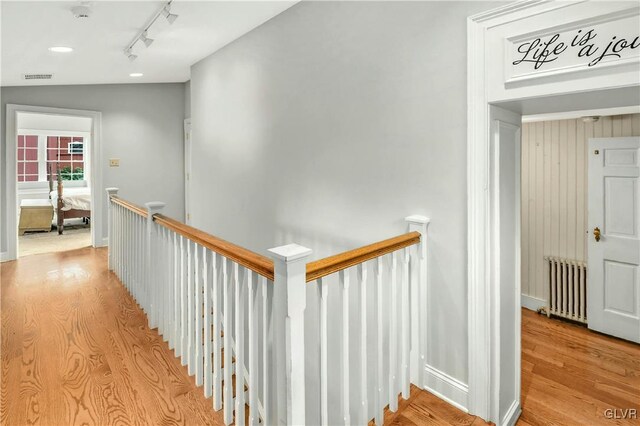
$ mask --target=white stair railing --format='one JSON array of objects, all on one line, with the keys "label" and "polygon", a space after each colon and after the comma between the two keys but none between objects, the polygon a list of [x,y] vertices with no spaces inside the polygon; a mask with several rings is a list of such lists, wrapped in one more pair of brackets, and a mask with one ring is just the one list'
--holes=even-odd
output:
[{"label": "white stair railing", "polygon": [[[411,382],[423,388],[426,380],[426,305],[427,297],[426,234],[428,219],[418,216],[407,217],[410,233],[307,264],[311,250],[295,244],[270,249],[271,259],[207,234],[163,215],[164,203],[150,202],[143,208],[118,198],[118,188],[108,188],[109,266],[146,314],[151,328],[156,328],[207,397],[212,397],[213,410],[222,410],[225,424],[244,424],[247,410],[249,424],[330,424],[329,413],[338,413],[343,424],[383,423],[384,409],[397,410],[399,394],[407,400]],[[320,366],[305,364],[305,316],[308,283],[315,285],[318,297],[319,352]],[[339,356],[339,409],[329,406],[329,355],[333,350]],[[308,419],[306,376],[319,376],[319,420]],[[350,282],[358,289],[358,335],[350,329]],[[333,312],[341,314],[340,338],[330,340],[328,322]],[[335,273],[340,303],[336,307],[329,304],[330,281]],[[375,321],[369,322],[367,291],[373,291]],[[350,382],[352,366],[358,366],[360,382],[352,386]],[[349,404],[352,391],[359,395],[360,405]],[[359,350],[352,353],[349,347],[352,339],[359,341]],[[334,340],[342,343],[334,348],[328,344]]]}]

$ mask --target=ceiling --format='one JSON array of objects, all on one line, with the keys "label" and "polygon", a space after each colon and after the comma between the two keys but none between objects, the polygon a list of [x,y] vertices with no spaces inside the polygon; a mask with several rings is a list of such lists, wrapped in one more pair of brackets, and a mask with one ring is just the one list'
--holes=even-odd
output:
[{"label": "ceiling", "polygon": [[[131,62],[123,51],[165,5],[167,1],[136,1],[130,2],[98,1],[90,2],[91,16],[85,19],[76,19],[70,10],[80,2],[50,1],[35,2],[27,1],[0,1],[1,23],[1,72],[0,85],[5,86],[172,82],[184,82],[190,79],[190,66],[292,6],[297,1],[175,1],[171,4],[171,12],[180,16],[170,26],[162,16],[158,20],[157,31],[149,35],[156,40],[148,49],[138,43],[135,50],[139,57]],[[23,73],[54,74],[51,80],[23,80]],[[75,50],[70,53],[52,53],[47,49],[53,46],[69,46]],[[128,75],[137,72],[144,73],[143,77],[133,78]]]}]

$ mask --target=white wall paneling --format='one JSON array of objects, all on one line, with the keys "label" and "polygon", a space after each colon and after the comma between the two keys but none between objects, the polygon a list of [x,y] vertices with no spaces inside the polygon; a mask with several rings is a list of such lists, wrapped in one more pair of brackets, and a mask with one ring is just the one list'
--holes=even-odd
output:
[{"label": "white wall paneling", "polygon": [[[522,145],[522,243],[522,295],[544,300],[548,297],[544,255],[583,261],[587,260],[587,203],[588,199],[587,180],[588,139],[595,137],[609,137],[640,136],[640,113],[614,116],[603,116],[596,122],[585,122],[581,119],[531,122],[523,124]],[[527,302],[527,307],[536,305]]]}]

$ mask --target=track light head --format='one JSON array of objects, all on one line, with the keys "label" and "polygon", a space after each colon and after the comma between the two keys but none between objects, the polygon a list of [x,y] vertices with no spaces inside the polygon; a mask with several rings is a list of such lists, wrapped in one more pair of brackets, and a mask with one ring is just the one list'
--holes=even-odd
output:
[{"label": "track light head", "polygon": [[140,37],[139,39],[144,43],[146,47],[150,47],[151,45],[154,41],[154,39],[149,38],[147,35],[147,31],[144,31]]},{"label": "track light head", "polygon": [[170,11],[169,7],[165,7],[162,13],[165,18],[168,22],[169,24],[173,24],[173,22],[177,19],[178,15],[170,13]]},{"label": "track light head", "polygon": [[137,59],[137,55],[133,54],[131,50],[131,48],[127,48],[129,49],[125,49],[124,53],[130,61],[135,61],[133,60]]}]

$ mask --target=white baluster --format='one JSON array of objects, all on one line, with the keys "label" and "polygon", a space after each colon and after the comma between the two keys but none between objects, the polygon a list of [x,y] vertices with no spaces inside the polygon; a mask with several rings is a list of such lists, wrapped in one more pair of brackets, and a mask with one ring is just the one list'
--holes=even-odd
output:
[{"label": "white baluster", "polygon": [[232,363],[232,349],[231,304],[230,298],[231,284],[228,278],[228,260],[222,256],[222,275],[223,297],[223,327],[224,343],[223,347],[224,351],[224,364],[223,368],[224,380],[223,398],[224,418],[225,425],[230,425],[233,421],[233,414],[234,404],[233,400]]},{"label": "white baluster", "polygon": [[180,236],[180,291],[181,328],[181,362],[183,366],[187,365],[189,357],[188,346],[188,298],[187,294],[188,290],[187,277],[188,270],[187,265],[187,261],[188,243],[183,236]]},{"label": "white baluster", "polygon": [[428,323],[428,318],[427,314],[428,306],[428,282],[427,259],[427,230],[430,220],[424,216],[415,215],[405,218],[409,225],[409,232],[418,231],[421,235],[421,240],[417,248],[418,276],[416,281],[417,293],[415,293],[418,299],[417,304],[417,322],[412,323],[412,325],[416,324],[418,349],[417,381],[423,389],[427,387],[428,367],[427,359]]},{"label": "white baluster", "polygon": [[319,341],[320,365],[320,423],[323,425],[328,425],[328,389],[327,385],[328,373],[328,350],[327,345],[328,341],[327,330],[327,298],[328,292],[327,283],[321,278],[316,281],[318,294],[319,306],[319,325],[320,337]]},{"label": "white baluster", "polygon": [[204,247],[202,248],[203,270],[204,300],[204,394],[206,398],[212,397],[212,367],[211,363],[212,359],[212,338],[211,334],[212,324],[212,308],[211,304],[212,300],[212,289],[209,274],[209,251]]},{"label": "white baluster", "polygon": [[376,314],[377,322],[377,334],[376,338],[377,346],[377,354],[376,358],[377,362],[376,386],[375,411],[375,421],[376,425],[382,425],[384,417],[384,405],[383,382],[383,324],[383,304],[382,287],[383,265],[383,259],[380,257],[376,257],[376,294],[377,310]]},{"label": "white baluster", "polygon": [[107,234],[108,238],[108,268],[111,272],[114,267],[113,253],[114,237],[114,219],[113,204],[111,201],[111,197],[117,195],[119,188],[112,187],[106,188],[107,198],[108,216],[107,218],[108,230]]},{"label": "white baluster", "polygon": [[360,382],[361,404],[360,411],[361,423],[366,424],[369,422],[368,407],[368,395],[367,378],[368,374],[367,367],[367,295],[366,287],[367,275],[367,267],[366,263],[360,263],[357,268],[360,287],[360,324],[361,328],[360,343]]},{"label": "white baluster", "polygon": [[172,287],[171,285],[173,273],[172,268],[173,263],[172,260],[172,248],[170,242],[169,230],[158,225],[163,231],[163,236],[165,259],[165,268],[164,283],[165,287],[164,296],[165,296],[164,303],[164,311],[163,316],[165,321],[164,332],[164,341],[168,342],[168,347],[172,350],[173,346],[170,342],[173,330],[173,326],[172,322],[173,318],[173,310],[171,305],[172,299]]},{"label": "white baluster", "polygon": [[248,385],[249,399],[249,425],[257,425],[259,422],[258,397],[258,383],[259,377],[258,354],[258,340],[257,336],[259,327],[257,311],[258,307],[257,300],[257,288],[258,284],[257,279],[251,270],[247,270],[248,278],[248,286],[247,290],[248,300],[248,341],[249,363],[249,372],[250,380]]},{"label": "white baluster", "polygon": [[262,400],[264,412],[263,424],[272,424],[274,421],[271,416],[271,399],[269,387],[270,380],[269,378],[272,367],[270,361],[270,356],[272,337],[270,336],[272,312],[272,297],[270,297],[273,288],[272,283],[268,282],[265,277],[260,277],[260,285],[262,289],[263,313],[262,323],[263,345],[262,376],[263,374],[263,398]]},{"label": "white baluster", "polygon": [[179,236],[176,232],[172,232],[173,260],[173,313],[174,317],[173,328],[173,343],[175,350],[175,355],[180,358],[182,354],[181,340],[181,336],[180,332],[181,328],[180,324],[181,316],[180,293],[180,257],[179,244],[178,240]]},{"label": "white baluster", "polygon": [[222,360],[221,345],[221,312],[222,288],[226,281],[218,282],[218,271],[217,267],[218,261],[218,254],[212,251],[212,273],[213,305],[213,387],[213,409],[217,411],[222,408],[222,368],[221,364]]},{"label": "white baluster", "polygon": [[[144,204],[147,208],[147,224],[146,228],[147,232],[146,245],[146,275],[148,284],[147,291],[147,295],[154,295],[158,294],[157,283],[158,278],[156,272],[159,266],[154,255],[155,251],[154,249],[158,241],[157,235],[153,220],[153,214],[160,213],[166,204],[162,202],[149,202]],[[155,298],[153,300],[154,305],[149,306],[148,316],[150,324],[150,328],[156,328],[158,325],[158,319],[156,315],[157,302]]]},{"label": "white baluster", "polygon": [[341,366],[341,387],[342,413],[344,424],[351,425],[350,414],[350,404],[349,400],[350,396],[350,378],[349,347],[350,343],[349,336],[349,328],[350,324],[349,315],[349,274],[348,270],[343,270],[339,272],[339,278],[341,289],[342,313],[342,343]]},{"label": "white baluster", "polygon": [[235,368],[236,380],[235,411],[235,421],[236,425],[244,425],[245,421],[245,409],[244,386],[245,381],[244,374],[244,367],[245,363],[244,356],[244,306],[243,302],[244,286],[244,282],[241,282],[239,275],[239,265],[233,262],[234,269],[233,278],[234,276],[235,297],[235,336],[236,358]]},{"label": "white baluster", "polygon": [[398,392],[396,376],[398,370],[397,357],[397,349],[398,345],[397,334],[398,325],[397,310],[397,293],[399,290],[397,286],[397,252],[393,251],[391,258],[391,286],[390,290],[391,300],[390,324],[389,343],[389,410],[394,413],[398,408]]},{"label": "white baluster", "polygon": [[274,260],[274,297],[276,305],[274,327],[276,335],[274,346],[276,351],[277,379],[278,423],[301,425],[306,423],[305,394],[305,354],[304,331],[304,312],[306,308],[306,260],[311,253],[310,249],[294,244],[269,249]]},{"label": "white baluster", "polygon": [[402,337],[402,342],[401,347],[402,353],[401,357],[402,361],[401,372],[402,394],[403,399],[407,400],[410,395],[409,365],[410,363],[410,341],[409,337],[410,327],[410,305],[409,282],[410,250],[409,248],[404,248],[402,279],[402,327],[401,331]]},{"label": "white baluster", "polygon": [[195,269],[194,280],[195,302],[195,356],[195,378],[196,386],[202,386],[204,377],[203,372],[203,302],[202,298],[203,294],[202,279],[201,281],[200,255],[199,246],[194,243],[194,257]]},{"label": "white baluster", "polygon": [[195,371],[195,294],[195,290],[193,268],[193,249],[194,243],[187,239],[187,287],[188,321],[188,359],[187,363],[189,375],[194,375]]},{"label": "white baluster", "polygon": [[163,267],[165,260],[163,254],[163,242],[162,229],[157,226],[154,222],[153,226],[157,236],[156,245],[151,250],[152,255],[155,260],[158,269],[155,272],[155,278],[153,281],[153,292],[155,296],[155,307],[154,314],[156,318],[158,333],[161,337],[165,335],[164,322],[163,318],[164,314],[163,310],[165,293]]}]

